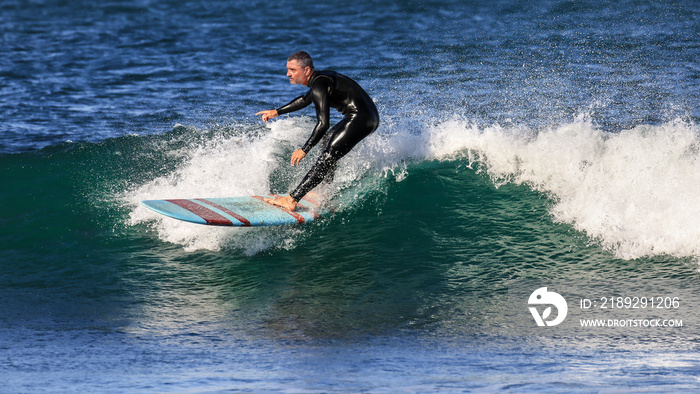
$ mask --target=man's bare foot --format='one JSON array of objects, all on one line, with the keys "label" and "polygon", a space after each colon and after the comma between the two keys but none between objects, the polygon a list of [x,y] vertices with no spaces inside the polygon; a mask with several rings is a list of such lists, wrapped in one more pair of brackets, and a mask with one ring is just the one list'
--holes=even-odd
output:
[{"label": "man's bare foot", "polygon": [[263,199],[269,203],[273,205],[281,207],[290,211],[294,211],[296,207],[297,203],[291,196],[283,196],[285,197],[267,198]]}]

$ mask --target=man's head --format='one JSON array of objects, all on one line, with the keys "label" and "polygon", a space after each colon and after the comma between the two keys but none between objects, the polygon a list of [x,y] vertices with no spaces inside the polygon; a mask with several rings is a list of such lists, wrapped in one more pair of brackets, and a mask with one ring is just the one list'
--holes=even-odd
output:
[{"label": "man's head", "polygon": [[313,74],[314,70],[313,62],[310,55],[303,51],[298,51],[287,58],[287,67],[288,71],[286,75],[290,78],[290,83],[295,84],[299,84],[307,86],[311,75]]}]

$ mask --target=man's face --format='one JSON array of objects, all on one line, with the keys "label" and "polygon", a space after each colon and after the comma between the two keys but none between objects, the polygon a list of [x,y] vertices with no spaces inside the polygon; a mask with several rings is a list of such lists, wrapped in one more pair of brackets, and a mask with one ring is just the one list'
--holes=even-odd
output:
[{"label": "man's face", "polygon": [[297,60],[292,60],[287,62],[287,67],[288,71],[286,75],[290,80],[290,84],[296,84],[307,85],[312,72],[310,67],[302,68]]}]

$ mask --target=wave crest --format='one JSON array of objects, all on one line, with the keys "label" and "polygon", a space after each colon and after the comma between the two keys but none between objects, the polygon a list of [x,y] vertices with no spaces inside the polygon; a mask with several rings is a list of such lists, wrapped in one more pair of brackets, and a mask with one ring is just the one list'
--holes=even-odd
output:
[{"label": "wave crest", "polygon": [[614,133],[602,132],[585,116],[579,116],[574,122],[538,131],[522,127],[508,127],[494,126],[483,128],[458,120],[443,123],[430,130],[430,154],[434,159],[447,160],[456,156],[467,157],[471,163],[479,163],[497,187],[505,183],[524,184],[551,197],[553,201],[551,212],[557,221],[568,223],[599,242],[618,257],[627,259],[658,255],[670,255],[678,257],[700,256],[700,174],[700,131],[697,125],[676,121],[658,125],[644,125]]}]

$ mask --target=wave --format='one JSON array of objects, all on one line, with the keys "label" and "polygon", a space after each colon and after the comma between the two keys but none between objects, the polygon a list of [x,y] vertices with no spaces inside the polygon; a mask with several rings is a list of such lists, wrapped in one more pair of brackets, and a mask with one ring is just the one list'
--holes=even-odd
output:
[{"label": "wave", "polygon": [[[225,131],[216,133],[194,143],[186,144],[179,149],[169,151],[169,156],[176,156],[175,166],[164,174],[131,188],[121,198],[134,207],[130,215],[130,224],[149,223],[163,241],[184,245],[187,250],[232,248],[242,249],[247,255],[272,248],[288,248],[293,246],[300,228],[258,229],[238,229],[205,227],[164,218],[137,205],[139,201],[149,199],[217,197],[289,192],[313,164],[318,146],[298,168],[289,166],[289,157],[306,137],[313,125],[308,118],[289,118],[275,121],[264,127],[247,125],[227,127]],[[388,177],[400,178],[406,174],[399,163],[411,152],[401,152],[397,147],[407,147],[412,144],[390,144],[385,140],[397,137],[377,134],[366,139],[363,144],[346,156],[336,173],[332,187],[325,186],[324,193],[333,197],[333,210],[342,212],[367,193],[377,190],[380,183]],[[201,131],[177,125],[174,130],[195,135]],[[172,149],[169,144],[161,149]]]},{"label": "wave", "polygon": [[[549,199],[549,212],[553,221],[570,225],[619,258],[631,259],[649,256],[670,255],[676,257],[700,256],[700,202],[694,197],[700,194],[700,139],[698,127],[688,122],[676,121],[658,125],[643,125],[614,133],[603,131],[583,114],[571,122],[540,129],[519,125],[479,125],[467,119],[454,119],[427,125],[404,122],[384,124],[384,130],[369,137],[343,160],[332,187],[324,191],[331,196],[335,212],[344,212],[370,196],[383,193],[416,172],[422,172],[431,162],[448,163],[466,162],[466,170],[481,174],[497,188],[507,184],[524,185]],[[236,126],[173,150],[169,145],[168,155],[178,157],[170,171],[131,188],[122,198],[134,207],[130,214],[130,224],[148,223],[163,241],[184,245],[187,250],[237,248],[250,255],[272,248],[293,248],[304,228],[237,230],[199,226],[164,218],[138,206],[138,201],[146,199],[212,197],[289,192],[313,163],[316,152],[312,152],[300,169],[288,165],[289,155],[306,137],[312,125],[310,118],[294,117],[275,121],[266,126]],[[190,127],[189,134],[201,133]],[[465,182],[464,191],[473,186]]]},{"label": "wave", "polygon": [[519,126],[508,127],[494,126],[481,128],[462,120],[444,122],[429,130],[429,157],[439,160],[451,160],[457,157],[465,158],[489,176],[496,187],[507,183],[524,184],[536,191],[543,193],[552,200],[550,211],[556,221],[569,224],[598,242],[620,258],[629,259],[647,256],[668,255],[679,257],[700,256],[700,202],[697,198],[700,192],[700,131],[697,125],[680,120],[658,125],[642,125],[615,133],[603,132],[583,114],[573,122],[537,131]]}]

